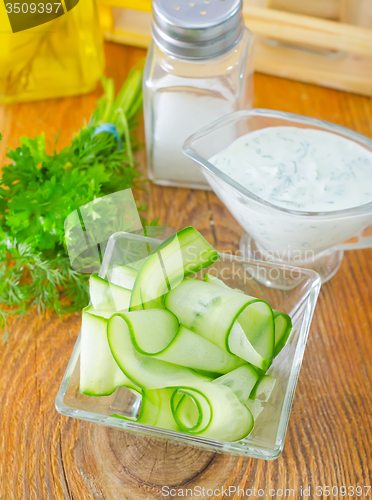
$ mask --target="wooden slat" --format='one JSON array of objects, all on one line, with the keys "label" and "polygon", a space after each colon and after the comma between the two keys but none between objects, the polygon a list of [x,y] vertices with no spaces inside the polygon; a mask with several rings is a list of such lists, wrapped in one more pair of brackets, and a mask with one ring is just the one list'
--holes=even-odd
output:
[{"label": "wooden slat", "polygon": [[337,51],[355,54],[371,58],[372,50],[372,30],[367,29],[346,24],[272,9],[263,9],[251,6],[245,3],[243,11],[247,26],[251,29],[253,33],[284,42]]},{"label": "wooden slat", "polygon": [[151,30],[152,14],[149,12],[143,12],[134,10],[114,8],[112,13],[113,19],[113,27],[110,31],[104,30],[105,38],[119,43],[128,44],[144,48],[147,48],[151,42]]},{"label": "wooden slat", "polygon": [[[340,14],[341,0],[310,0],[306,1],[290,0],[267,0],[266,5],[267,7],[279,10],[283,10],[289,12],[328,19],[339,20]],[[247,3],[251,4],[251,0],[247,0]]]},{"label": "wooden slat", "polygon": [[372,2],[369,0],[341,0],[341,4],[340,21],[344,23],[352,24],[364,27],[372,30]]},{"label": "wooden slat", "polygon": [[340,54],[340,56],[330,54],[325,55],[317,51],[304,50],[283,45],[270,45],[266,38],[256,36],[255,53],[255,70],[263,73],[334,88],[341,90],[347,90],[367,96],[372,96],[372,59],[365,58],[350,54]]}]

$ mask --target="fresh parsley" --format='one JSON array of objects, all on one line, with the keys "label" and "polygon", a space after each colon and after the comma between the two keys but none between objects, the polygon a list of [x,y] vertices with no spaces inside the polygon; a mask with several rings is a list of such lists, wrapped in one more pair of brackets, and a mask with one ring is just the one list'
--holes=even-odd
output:
[{"label": "fresh parsley", "polygon": [[[64,220],[72,211],[98,197],[127,188],[138,188],[142,182],[133,155],[139,145],[132,135],[137,125],[137,117],[142,105],[142,70],[134,68],[115,99],[114,82],[107,78],[103,82],[105,92],[90,120],[71,141],[71,145],[47,155],[44,133],[32,139],[26,137],[20,138],[21,146],[8,152],[7,156],[12,162],[3,167],[0,183],[0,328],[5,330],[3,340],[7,340],[7,317],[26,314],[35,305],[41,313],[49,307],[58,313],[78,311],[88,303],[88,290],[87,275],[78,273],[71,268],[65,245],[64,234]],[[107,132],[97,133],[97,127],[105,123],[115,124],[117,137]]]}]

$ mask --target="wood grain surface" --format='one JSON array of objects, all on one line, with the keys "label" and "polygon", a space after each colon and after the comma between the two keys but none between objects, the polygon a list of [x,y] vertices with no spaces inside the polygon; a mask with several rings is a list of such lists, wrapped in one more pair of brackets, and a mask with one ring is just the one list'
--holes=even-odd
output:
[{"label": "wood grain surface", "polygon": [[[281,498],[285,499],[358,498],[356,494],[318,494],[317,486],[371,486],[372,475],[372,250],[346,252],[342,268],[334,279],[322,288],[312,325],[294,401],[284,452],[278,460],[271,462],[228,455],[219,455],[110,429],[60,416],[54,408],[54,400],[80,328],[80,314],[61,317],[49,313],[44,319],[33,312],[21,321],[15,320],[11,326],[9,344],[0,347],[0,499],[5,500],[89,499],[100,500],[134,500],[167,498],[162,494],[162,486],[174,486],[179,490],[175,498]],[[339,123],[372,137],[372,99],[282,79],[256,74],[256,106],[305,114]],[[191,223],[221,250],[236,249],[242,230],[215,196],[208,192],[148,186],[148,192],[138,196],[148,203],[148,217],[160,217],[161,223],[179,229]],[[0,107],[0,129],[4,135],[0,156],[4,161],[5,145],[15,148],[21,135],[35,135],[45,129],[52,143],[55,134],[61,132],[61,146],[71,135],[89,117],[100,89],[86,96]],[[133,64],[145,55],[144,51],[111,44],[106,44],[107,72],[120,85]],[[252,490],[247,493],[220,490],[229,486]],[[206,490],[198,497],[190,491],[197,486]],[[301,489],[310,488],[309,496],[301,493]],[[219,489],[215,494],[206,489]]]}]

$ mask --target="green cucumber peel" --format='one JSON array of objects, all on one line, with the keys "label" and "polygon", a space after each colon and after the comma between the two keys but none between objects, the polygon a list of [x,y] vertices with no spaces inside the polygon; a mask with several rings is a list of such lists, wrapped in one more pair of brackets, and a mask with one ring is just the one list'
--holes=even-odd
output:
[{"label": "green cucumber peel", "polygon": [[221,257],[213,248],[193,227],[187,227],[169,238],[156,248],[145,261],[138,274],[135,281],[131,297],[130,308],[131,311],[135,310],[157,308],[164,308],[164,297],[167,292],[178,286],[184,278],[199,271],[200,270],[209,266]]},{"label": "green cucumber peel", "polygon": [[[166,308],[175,314],[182,324],[193,331],[203,336],[223,349],[247,361],[264,369],[270,366],[272,359],[274,347],[274,321],[271,307],[264,301],[235,292],[227,287],[226,288],[202,281],[191,279],[186,279],[177,287],[167,294],[165,301]],[[238,322],[241,326],[240,328],[245,334],[235,342],[230,342],[231,332],[233,341],[238,333],[239,327],[234,325]],[[247,351],[242,343],[245,337],[253,352],[257,354],[257,359],[252,358],[251,352]]]},{"label": "green cucumber peel", "polygon": [[175,315],[163,309],[153,309],[147,310],[133,311],[129,313],[123,313],[122,316],[125,320],[130,332],[132,343],[136,350],[143,355],[156,357],[163,354],[173,342],[176,337],[179,330],[179,322]]},{"label": "green cucumber peel", "polygon": [[195,370],[196,372],[209,378],[212,380],[213,380],[221,376],[221,373],[207,371],[205,370]]},{"label": "green cucumber peel", "polygon": [[256,369],[252,365],[246,364],[216,379],[211,383],[217,384],[221,384],[227,386],[236,396],[244,405],[249,397],[258,380],[259,380],[259,375]]},{"label": "green cucumber peel", "polygon": [[[195,395],[197,391],[203,398],[203,394],[199,391],[189,388],[189,392],[186,388],[179,388],[174,391],[171,400],[171,409],[174,419],[178,426],[183,432],[192,433],[201,427],[203,416],[206,412],[203,413],[203,406]],[[208,401],[205,402],[209,405],[209,414],[212,415],[212,410]],[[195,419],[195,410],[197,413],[197,418]],[[192,424],[192,418],[196,422]],[[189,402],[187,398],[191,399]],[[183,409],[183,416],[181,413]],[[193,412],[194,415],[190,416]]]},{"label": "green cucumber peel", "polygon": [[[204,383],[186,387],[180,387],[173,395],[171,401],[171,405],[174,418],[181,430],[187,433],[230,442],[239,440],[244,438],[252,431],[254,424],[254,420],[252,414],[246,406],[242,404],[232,391],[227,386],[210,383]],[[195,412],[198,412],[198,419],[195,418]],[[178,399],[180,395],[185,397]]]},{"label": "green cucumber peel", "polygon": [[[273,358],[275,358],[287,343],[289,337],[292,330],[292,321],[289,315],[285,313],[275,310],[273,310],[274,323],[275,327],[275,344]],[[241,290],[237,289],[233,289],[229,287],[220,279],[215,276],[205,273],[204,276],[204,281],[210,283],[214,284],[223,288],[227,288],[236,292],[245,293]],[[266,370],[263,368],[265,372],[269,367],[267,365]]]},{"label": "green cucumber peel", "polygon": [[113,393],[117,387],[124,386],[135,391],[140,392],[139,387],[123,373],[115,361],[113,357],[107,341],[107,331],[108,317],[112,314],[107,311],[96,311],[92,306],[88,306],[83,311],[81,335],[80,370],[80,392],[85,395],[92,396],[107,396]]},{"label": "green cucumber peel", "polygon": [[116,414],[110,416],[128,421],[175,431],[180,431],[188,434],[201,436],[224,441],[236,441],[244,438],[252,431],[254,424],[254,418],[248,407],[242,404],[229,388],[223,385],[213,387],[211,383],[201,383],[188,387],[172,387],[164,389],[152,390],[146,389],[142,391],[142,401],[139,415],[136,419]]},{"label": "green cucumber peel", "polygon": [[277,356],[286,344],[291,333],[293,328],[292,321],[289,315],[275,310],[273,312],[274,316],[275,330],[275,339],[274,358]]},{"label": "green cucumber peel", "polygon": [[239,353],[240,357],[256,367],[257,370],[265,374],[271,363],[271,359],[265,359],[257,352],[248,339],[242,327],[238,321],[236,321],[233,326],[230,333],[229,340],[229,350],[234,353]]},{"label": "green cucumber peel", "polygon": [[244,438],[252,431],[254,424],[254,419],[250,410],[240,402],[230,389],[222,385],[213,387],[211,383],[199,383],[198,385],[154,390],[143,390],[141,409],[137,419],[115,414],[110,416],[128,421],[186,433],[224,441],[236,441]]},{"label": "green cucumber peel", "polygon": [[129,306],[131,294],[130,290],[109,282],[95,274],[90,275],[89,283],[90,295],[91,301],[95,309],[100,310],[116,311],[121,310],[127,310]]},{"label": "green cucumber peel", "polygon": [[274,389],[276,383],[276,379],[269,375],[262,375],[257,382],[252,391],[248,399],[254,400],[258,400],[262,402],[267,402],[269,399]]},{"label": "green cucumber peel", "polygon": [[[118,365],[127,377],[133,381],[140,387],[144,389],[159,389],[174,386],[179,386],[192,384],[211,380],[203,376],[188,368],[183,367],[143,354],[136,349],[134,345],[136,341],[131,331],[127,322],[128,317],[131,313],[117,314],[112,315],[108,322],[107,329],[108,342],[113,356]],[[140,314],[136,310],[135,313]]]},{"label": "green cucumber peel", "polygon": [[229,372],[244,364],[244,361],[220,348],[203,337],[179,324],[175,315],[164,309],[151,309],[121,314],[128,326],[131,336],[133,345],[139,353],[171,363],[189,368],[220,374]]},{"label": "green cucumber peel", "polygon": [[159,359],[191,368],[195,370],[200,370],[215,374],[227,373],[244,364],[244,360],[242,360],[236,356],[228,353],[203,337],[181,325],[176,335],[172,341],[163,352],[154,355]]},{"label": "green cucumber peel", "polygon": [[140,411],[138,418],[135,419],[116,414],[110,415],[113,417],[140,424],[149,425],[156,427],[173,431],[178,431],[180,430],[173,416],[170,401],[175,390],[172,388],[170,389],[143,390]]}]

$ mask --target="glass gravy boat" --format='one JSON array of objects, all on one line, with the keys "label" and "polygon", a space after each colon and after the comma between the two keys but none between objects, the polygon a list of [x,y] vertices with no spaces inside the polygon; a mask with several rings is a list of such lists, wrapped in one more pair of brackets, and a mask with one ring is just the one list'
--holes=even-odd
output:
[{"label": "glass gravy boat", "polygon": [[[212,164],[208,160],[226,148],[238,138],[251,132],[268,127],[287,126],[315,129],[334,133],[357,143],[372,152],[372,140],[347,128],[321,120],[274,110],[252,109],[232,113],[198,131],[185,142],[183,148],[184,154],[195,161],[200,167],[212,189],[245,231],[242,237],[240,249],[244,257],[308,268],[317,271],[324,283],[334,276],[342,262],[344,250],[372,247],[372,203],[348,209],[324,212],[308,212],[283,208],[260,198]],[[272,286],[286,288],[294,285],[287,282],[281,285],[276,282]],[[266,280],[265,285],[271,285]]]}]

